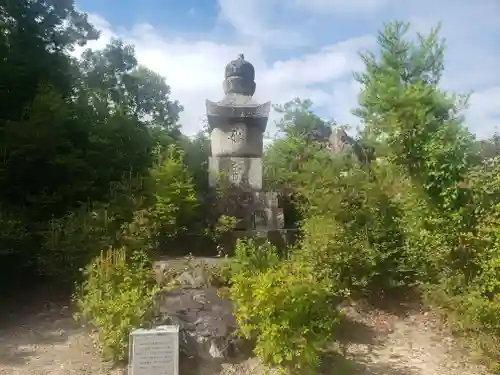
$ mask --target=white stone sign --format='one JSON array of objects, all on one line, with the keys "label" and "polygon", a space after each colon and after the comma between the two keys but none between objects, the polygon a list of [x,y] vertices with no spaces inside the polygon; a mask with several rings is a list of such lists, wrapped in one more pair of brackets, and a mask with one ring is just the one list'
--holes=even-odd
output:
[{"label": "white stone sign", "polygon": [[142,329],[134,330],[130,335],[129,375],[179,375],[179,326],[159,326],[152,329]]}]

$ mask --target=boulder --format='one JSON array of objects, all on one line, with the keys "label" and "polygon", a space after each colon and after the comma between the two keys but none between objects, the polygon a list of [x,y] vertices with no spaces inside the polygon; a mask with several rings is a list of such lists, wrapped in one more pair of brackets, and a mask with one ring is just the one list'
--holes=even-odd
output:
[{"label": "boulder", "polygon": [[194,275],[189,276],[186,271],[180,275],[179,286],[173,289],[166,289],[158,292],[156,300],[157,319],[156,324],[161,325],[170,324],[179,326],[179,343],[181,352],[190,357],[194,357],[203,361],[229,358],[234,351],[234,346],[236,342],[234,335],[237,326],[232,311],[231,301],[219,297],[216,286],[200,286],[200,280]]}]

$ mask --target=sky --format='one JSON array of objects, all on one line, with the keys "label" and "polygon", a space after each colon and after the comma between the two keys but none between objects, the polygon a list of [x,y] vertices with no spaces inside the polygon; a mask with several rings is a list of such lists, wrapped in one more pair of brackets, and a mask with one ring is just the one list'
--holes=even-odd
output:
[{"label": "sky", "polygon": [[[314,104],[313,110],[319,116],[356,127],[360,121],[350,113],[356,107],[359,86],[353,78],[353,72],[364,69],[358,53],[365,50],[376,51],[376,37],[384,22],[396,20],[410,21],[413,32],[427,32],[441,21],[441,36],[446,38],[446,67],[442,81],[443,89],[464,93],[471,93],[470,106],[465,113],[467,126],[482,139],[497,131],[500,124],[500,0],[442,0],[438,1],[378,0],[108,0],[76,0],[78,9],[88,13],[90,22],[101,32],[101,38],[86,45],[94,49],[103,48],[112,37],[121,38],[125,43],[134,45],[139,62],[164,76],[172,89],[172,98],[179,101],[185,107],[180,119],[185,134],[193,134],[201,129],[205,111],[205,99],[217,101],[223,98],[222,83],[225,65],[241,53],[255,66],[257,89],[254,98],[261,102],[270,101],[274,104],[282,104],[296,97],[311,99]],[[267,129],[272,133],[279,114],[271,113]]]}]

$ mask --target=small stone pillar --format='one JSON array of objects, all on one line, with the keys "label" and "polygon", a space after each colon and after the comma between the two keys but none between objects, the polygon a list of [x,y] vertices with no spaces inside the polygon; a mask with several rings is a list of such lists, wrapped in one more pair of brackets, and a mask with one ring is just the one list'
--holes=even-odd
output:
[{"label": "small stone pillar", "polygon": [[225,69],[225,78],[223,85],[225,96],[220,102],[205,101],[211,142],[211,156],[209,160],[209,182],[211,187],[215,187],[219,180],[220,176],[227,176],[227,181],[235,192],[239,195],[238,203],[226,201],[219,202],[225,209],[219,206],[223,212],[227,212],[228,207],[238,221],[238,229],[242,231],[254,231],[264,232],[280,230],[284,227],[283,210],[279,208],[277,193],[263,192],[262,187],[263,174],[262,161],[264,132],[266,128],[271,106],[269,101],[261,105],[252,99],[256,88],[254,67],[241,55],[235,60],[230,62]]}]

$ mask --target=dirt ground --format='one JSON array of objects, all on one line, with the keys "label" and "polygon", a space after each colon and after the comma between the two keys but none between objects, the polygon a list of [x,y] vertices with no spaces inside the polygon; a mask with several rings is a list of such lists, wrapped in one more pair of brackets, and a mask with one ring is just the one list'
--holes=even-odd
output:
[{"label": "dirt ground", "polygon": [[[392,311],[349,305],[344,310],[346,317],[335,334],[339,341],[331,358],[324,363],[321,374],[357,375],[487,375],[486,369],[471,362],[457,346],[432,314],[420,311],[419,306]],[[101,361],[88,333],[73,321],[67,297],[57,295],[42,289],[32,291],[9,301],[3,305],[0,314],[0,375],[112,375],[127,374],[123,368],[115,368]],[[200,369],[181,371],[181,375],[260,375],[272,373],[252,357],[236,363],[218,365],[211,368],[204,366]]]}]

